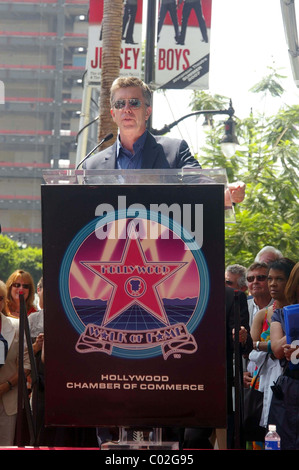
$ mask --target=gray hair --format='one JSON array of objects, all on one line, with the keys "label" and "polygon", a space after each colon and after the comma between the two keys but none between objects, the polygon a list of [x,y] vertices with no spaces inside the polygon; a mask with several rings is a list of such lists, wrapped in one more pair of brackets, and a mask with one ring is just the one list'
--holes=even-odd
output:
[{"label": "gray hair", "polygon": [[246,277],[247,273],[247,268],[239,264],[234,264],[232,265],[227,266],[226,271],[226,272],[230,272],[231,274],[235,274],[239,276],[237,282],[237,283],[240,288],[247,287],[247,279]]},{"label": "gray hair", "polygon": [[260,261],[260,256],[265,253],[268,252],[272,253],[274,254],[276,259],[280,259],[283,258],[283,255],[279,250],[272,246],[264,246],[257,254],[255,258],[255,261],[258,262]]}]

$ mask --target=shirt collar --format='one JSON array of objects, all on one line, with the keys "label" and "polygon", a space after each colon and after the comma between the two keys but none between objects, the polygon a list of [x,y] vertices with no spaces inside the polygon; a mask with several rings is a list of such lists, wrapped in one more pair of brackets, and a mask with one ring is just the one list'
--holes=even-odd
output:
[{"label": "shirt collar", "polygon": [[[133,145],[134,154],[143,149],[147,135],[147,131],[148,133],[147,129],[137,140]],[[119,155],[120,149],[122,149],[123,148],[120,140],[120,136],[118,133],[117,144],[117,158]]]}]

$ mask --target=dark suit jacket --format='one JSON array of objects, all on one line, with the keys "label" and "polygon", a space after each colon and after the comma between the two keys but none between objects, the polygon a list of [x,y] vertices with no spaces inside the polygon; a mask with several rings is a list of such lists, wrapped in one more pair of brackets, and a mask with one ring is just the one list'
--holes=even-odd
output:
[{"label": "dark suit jacket", "polygon": [[[145,143],[143,153],[142,169],[160,169],[190,167],[196,167],[200,168],[198,161],[192,156],[187,142],[183,140],[161,136],[154,136],[148,132]],[[83,163],[83,169],[92,170],[116,169],[116,160],[117,144],[115,141],[113,145],[93,155]]]}]

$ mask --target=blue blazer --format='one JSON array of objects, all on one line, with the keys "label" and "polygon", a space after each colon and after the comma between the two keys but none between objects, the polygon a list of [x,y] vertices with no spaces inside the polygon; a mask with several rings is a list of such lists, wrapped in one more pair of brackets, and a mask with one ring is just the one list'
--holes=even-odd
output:
[{"label": "blue blazer", "polygon": [[[192,156],[188,145],[186,141],[178,139],[161,136],[154,136],[148,132],[144,146],[142,165],[141,169],[158,169],[190,167],[200,167],[199,162]],[[89,157],[83,164],[83,168],[87,170],[93,170],[116,169],[116,160],[117,144],[115,140],[113,145]]]}]

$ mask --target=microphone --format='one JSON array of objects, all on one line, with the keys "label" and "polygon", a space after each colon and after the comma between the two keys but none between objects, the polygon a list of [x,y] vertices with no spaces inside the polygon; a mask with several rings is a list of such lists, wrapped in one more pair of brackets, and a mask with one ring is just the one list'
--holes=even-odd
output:
[{"label": "microphone", "polygon": [[84,163],[84,161],[88,159],[94,152],[96,149],[100,147],[103,143],[108,141],[109,140],[113,137],[113,134],[111,133],[109,133],[85,156],[79,163],[76,168],[76,170],[78,169],[80,165]]}]

